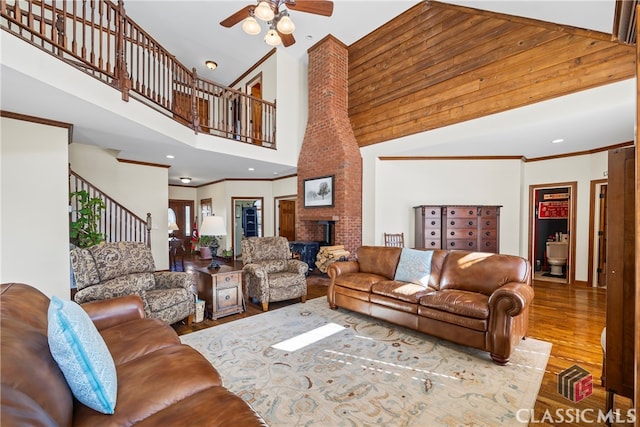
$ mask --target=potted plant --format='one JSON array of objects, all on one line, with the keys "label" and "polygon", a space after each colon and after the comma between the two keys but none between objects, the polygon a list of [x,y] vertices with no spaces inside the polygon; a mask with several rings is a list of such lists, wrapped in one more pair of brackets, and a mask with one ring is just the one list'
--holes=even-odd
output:
[{"label": "potted plant", "polygon": [[84,248],[98,244],[105,239],[105,235],[99,231],[99,224],[102,216],[102,212],[105,208],[105,203],[103,199],[99,197],[90,197],[88,191],[84,190],[80,190],[69,194],[70,200],[75,197],[78,208],[75,212],[75,220],[70,222],[70,240],[74,245]]}]

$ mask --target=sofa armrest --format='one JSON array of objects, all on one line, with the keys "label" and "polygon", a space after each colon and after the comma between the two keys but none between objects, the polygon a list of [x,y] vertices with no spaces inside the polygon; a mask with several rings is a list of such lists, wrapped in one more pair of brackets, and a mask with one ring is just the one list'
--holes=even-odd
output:
[{"label": "sofa armrest", "polygon": [[507,315],[513,317],[517,316],[523,312],[530,305],[534,295],[534,291],[532,286],[528,284],[519,282],[513,282],[504,285],[494,291],[489,298],[488,303],[491,312],[503,312]]},{"label": "sofa armrest", "polygon": [[153,273],[156,289],[164,289],[183,288],[193,292],[195,283],[192,274],[185,272],[178,272],[160,271]]},{"label": "sofa armrest", "polygon": [[301,275],[306,275],[308,271],[309,267],[308,264],[302,261],[295,259],[291,259],[287,261],[287,271]]},{"label": "sofa armrest", "polygon": [[342,274],[349,273],[354,273],[359,272],[359,263],[356,261],[338,261],[330,264],[327,269],[327,273],[329,277],[333,280],[338,276]]},{"label": "sofa armrest", "polygon": [[504,285],[494,291],[488,301],[490,313],[488,330],[489,334],[488,339],[491,357],[497,364],[506,364],[509,359],[519,340],[525,337],[528,329],[528,311],[534,296],[534,289],[529,283],[512,282]]},{"label": "sofa armrest", "polygon": [[98,330],[105,329],[128,321],[145,318],[142,298],[136,295],[130,295],[121,297],[87,303],[80,306],[86,311]]},{"label": "sofa armrest", "polygon": [[73,299],[79,304],[83,304],[91,302],[116,298],[131,295],[138,295],[142,298],[146,288],[144,283],[137,281],[129,281],[124,284],[120,281],[111,281],[95,285],[94,285],[78,290]]}]

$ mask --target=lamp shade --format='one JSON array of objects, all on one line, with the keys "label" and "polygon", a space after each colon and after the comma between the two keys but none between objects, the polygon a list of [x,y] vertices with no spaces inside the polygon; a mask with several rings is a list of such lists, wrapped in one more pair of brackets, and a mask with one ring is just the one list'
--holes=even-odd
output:
[{"label": "lamp shade", "polygon": [[261,32],[261,28],[260,26],[254,17],[250,16],[243,21],[242,28],[244,32],[250,35],[256,35],[260,33]]},{"label": "lamp shade", "polygon": [[271,28],[267,33],[265,36],[264,40],[268,45],[272,46],[276,46],[281,43],[281,39],[277,32],[274,28]]},{"label": "lamp shade", "polygon": [[199,233],[200,235],[205,236],[226,236],[226,227],[224,218],[221,216],[212,215],[214,216],[207,216],[203,219]]},{"label": "lamp shade", "polygon": [[267,22],[273,20],[275,14],[268,1],[261,1],[256,8],[254,12],[255,16],[263,21]]},{"label": "lamp shade", "polygon": [[289,17],[288,13],[284,12],[283,12],[281,17],[278,21],[277,25],[277,29],[280,33],[285,34],[292,34],[295,30],[295,26],[293,22]]},{"label": "lamp shade", "polygon": [[174,222],[173,222],[168,225],[168,230],[171,231],[175,231],[179,230],[179,229],[178,225]]}]

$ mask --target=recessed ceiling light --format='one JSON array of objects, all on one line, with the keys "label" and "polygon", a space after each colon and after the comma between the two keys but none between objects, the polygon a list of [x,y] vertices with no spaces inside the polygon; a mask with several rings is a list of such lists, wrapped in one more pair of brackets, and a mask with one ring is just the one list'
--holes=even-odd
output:
[{"label": "recessed ceiling light", "polygon": [[565,141],[563,140],[565,139],[560,138],[556,139],[555,139],[550,142],[554,144],[560,143]]},{"label": "recessed ceiling light", "polygon": [[253,171],[256,170],[252,167],[248,168],[249,171]]},{"label": "recessed ceiling light", "polygon": [[174,159],[176,157],[173,155],[168,154],[167,156],[166,154],[166,158],[170,159]]},{"label": "recessed ceiling light", "polygon": [[306,35],[306,39],[308,40],[312,40],[313,38],[313,36],[311,35]]},{"label": "recessed ceiling light", "polygon": [[181,177],[180,180],[182,183],[187,184],[191,182],[191,178],[189,177]]}]

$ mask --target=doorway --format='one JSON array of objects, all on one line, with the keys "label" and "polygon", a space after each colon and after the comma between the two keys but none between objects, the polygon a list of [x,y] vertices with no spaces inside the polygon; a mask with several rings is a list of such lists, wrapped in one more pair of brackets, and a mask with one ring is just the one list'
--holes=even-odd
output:
[{"label": "doorway", "polygon": [[252,143],[256,145],[262,145],[262,92],[261,88],[262,78],[262,73],[260,73],[246,85],[246,91],[251,97],[249,101],[249,114],[251,126],[250,132],[251,132]]},{"label": "doorway", "polygon": [[263,208],[264,204],[263,197],[232,197],[232,248],[235,259],[242,254],[242,246],[241,242],[243,237],[262,237],[264,234],[263,224],[264,216]]},{"label": "doorway", "polygon": [[277,221],[275,225],[274,229],[278,230],[278,236],[286,237],[289,242],[296,240],[295,228],[296,218],[296,195],[286,196],[278,198],[275,198],[275,203],[276,211],[274,217]]},{"label": "doorway", "polygon": [[174,219],[179,229],[173,231],[173,236],[178,239],[182,240],[187,246],[184,247],[191,247],[189,242],[191,235],[192,226],[194,219],[194,202],[191,200],[185,200],[169,199],[169,222],[173,222]]},{"label": "doorway", "polygon": [[[561,284],[569,284],[575,282],[575,237],[573,232],[576,228],[576,217],[575,219],[577,186],[576,182],[544,184],[530,186],[529,241],[529,257],[534,273],[532,277],[536,280],[553,282]],[[564,255],[558,258],[554,256],[549,262],[548,250],[555,250],[560,248]],[[558,261],[564,259],[567,261]]]},{"label": "doorway", "polygon": [[607,179],[591,180],[590,199],[589,229],[588,266],[588,284],[593,287],[606,287],[606,278],[607,244],[606,240],[607,232]]}]

